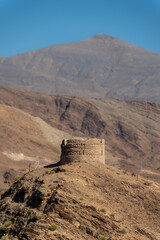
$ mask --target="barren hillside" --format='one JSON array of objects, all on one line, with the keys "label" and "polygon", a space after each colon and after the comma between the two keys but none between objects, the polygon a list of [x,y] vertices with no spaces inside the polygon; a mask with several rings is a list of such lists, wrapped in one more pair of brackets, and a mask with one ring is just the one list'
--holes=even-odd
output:
[{"label": "barren hillside", "polygon": [[54,45],[41,49],[21,54],[8,58],[0,58],[0,85],[16,87],[28,90],[56,94],[69,94],[90,97],[111,97],[123,99],[127,99],[146,100],[154,102],[160,102],[160,75],[159,71],[160,65],[160,55],[135,46],[123,41],[104,34],[96,34],[93,38],[78,42],[69,43],[69,44]]},{"label": "barren hillside", "polygon": [[22,175],[29,170],[29,164],[31,169],[47,164],[51,163],[55,163],[59,160],[60,152],[60,145],[63,138],[68,138],[72,136],[64,132],[54,128],[49,125],[39,118],[32,117],[31,115],[15,108],[0,104],[0,168],[0,189],[5,187],[14,180],[15,175]]}]

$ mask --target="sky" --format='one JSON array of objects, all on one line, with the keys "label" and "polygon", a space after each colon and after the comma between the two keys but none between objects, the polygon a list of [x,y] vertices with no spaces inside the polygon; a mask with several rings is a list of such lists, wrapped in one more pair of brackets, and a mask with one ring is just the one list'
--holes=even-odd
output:
[{"label": "sky", "polygon": [[35,49],[37,49],[54,44],[59,44],[83,40],[92,37],[98,33],[102,33],[116,37],[138,46],[155,52],[160,53],[160,0],[0,0],[0,56],[10,56]]}]

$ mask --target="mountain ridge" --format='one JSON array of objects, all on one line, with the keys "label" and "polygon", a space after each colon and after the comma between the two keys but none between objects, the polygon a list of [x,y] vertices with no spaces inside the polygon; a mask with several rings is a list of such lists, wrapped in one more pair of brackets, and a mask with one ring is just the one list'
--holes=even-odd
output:
[{"label": "mountain ridge", "polygon": [[136,47],[134,48],[141,49],[142,51],[144,50],[146,52],[150,52],[154,54],[159,56],[160,54],[156,52],[149,50],[140,46],[138,46],[132,43],[127,42],[127,41],[117,37],[102,33],[98,33],[94,35],[90,38],[85,39],[78,41],[73,41],[66,43],[53,44],[46,46],[40,48],[27,51],[12,55],[13,56],[4,57],[6,56],[0,56],[0,59],[11,58],[15,56],[21,55],[29,52],[38,51],[36,50],[44,49],[50,47],[56,46],[67,45],[81,43],[84,41],[86,41],[92,39],[110,40],[118,40],[120,42],[125,43],[129,46]]}]

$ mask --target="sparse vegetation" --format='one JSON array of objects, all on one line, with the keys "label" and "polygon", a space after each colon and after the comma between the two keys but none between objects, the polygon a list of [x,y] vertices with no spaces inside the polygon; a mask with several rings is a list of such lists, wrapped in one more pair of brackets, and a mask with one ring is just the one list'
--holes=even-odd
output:
[{"label": "sparse vegetation", "polygon": [[7,236],[3,236],[2,235],[1,240],[7,240]]},{"label": "sparse vegetation", "polygon": [[82,200],[83,202],[84,199],[83,195],[82,197],[81,195],[80,200]]},{"label": "sparse vegetation", "polygon": [[46,170],[45,173],[46,174],[55,174],[55,171],[54,170],[48,171],[50,170]]},{"label": "sparse vegetation", "polygon": [[121,229],[120,228],[119,233],[124,234],[126,233],[126,230],[125,229]]},{"label": "sparse vegetation", "polygon": [[115,216],[113,212],[112,214],[111,212],[110,217],[114,218]]},{"label": "sparse vegetation", "polygon": [[17,175],[14,179],[16,181],[20,180],[21,176]]},{"label": "sparse vegetation", "polygon": [[57,214],[55,214],[54,217],[57,218],[60,216]]},{"label": "sparse vegetation", "polygon": [[6,221],[4,224],[5,227],[10,227],[8,226],[12,225],[12,221]]},{"label": "sparse vegetation", "polygon": [[97,239],[100,240],[106,240],[106,237],[105,236],[101,236]]},{"label": "sparse vegetation", "polygon": [[104,208],[100,209],[101,212],[106,213],[106,209]]},{"label": "sparse vegetation", "polygon": [[57,229],[57,225],[55,224],[51,224],[49,227],[49,228],[51,231],[55,231]]}]

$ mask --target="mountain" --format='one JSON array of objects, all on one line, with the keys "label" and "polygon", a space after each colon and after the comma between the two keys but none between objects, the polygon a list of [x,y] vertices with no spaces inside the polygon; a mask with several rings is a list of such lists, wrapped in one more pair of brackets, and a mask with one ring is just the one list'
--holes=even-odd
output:
[{"label": "mountain", "polygon": [[[13,107],[29,114],[34,120],[38,118],[39,123],[43,120],[53,128],[62,131],[61,137],[58,142],[56,138],[55,129],[52,135],[52,145],[48,145],[48,143],[44,141],[44,150],[39,142],[42,137],[38,135],[35,145],[29,150],[27,150],[28,142],[22,141],[21,131],[18,132],[12,140],[9,136],[9,140],[4,133],[4,146],[8,147],[8,152],[10,153],[11,140],[16,148],[17,142],[21,144],[21,152],[25,155],[38,155],[41,153],[45,152],[45,157],[51,159],[54,163],[57,158],[51,157],[55,155],[54,151],[60,154],[60,144],[63,137],[68,138],[71,136],[77,136],[103,138],[106,140],[106,164],[148,177],[157,181],[159,181],[160,171],[160,105],[155,103],[131,101],[124,101],[112,99],[87,99],[75,96],[49,95],[29,92],[11,88],[4,87],[0,87],[0,106],[8,106]],[[28,132],[27,138],[29,142],[31,137],[37,137],[31,132],[38,128],[31,123]],[[46,130],[49,135],[52,130],[43,122],[43,129],[34,131],[39,134]],[[17,119],[14,123],[21,129],[25,128],[29,125],[21,127],[21,121]],[[5,123],[9,127],[7,121],[10,122],[12,117],[8,118],[11,119],[6,121],[3,114]],[[9,130],[13,131],[14,127]],[[22,124],[26,124],[24,120]],[[47,150],[49,146],[52,147]],[[46,140],[49,141],[50,137]]]},{"label": "mountain", "polygon": [[46,168],[40,168],[24,175],[21,179],[17,181],[5,192],[0,196],[0,235],[1,239],[38,240],[78,240],[114,240],[125,239],[123,240],[133,239],[137,240],[142,239],[158,240],[160,235],[159,229],[160,209],[160,184],[139,177],[139,179],[133,175],[127,172],[95,162],[86,160],[82,162],[78,162],[61,166]]},{"label": "mountain", "polygon": [[89,97],[112,97],[120,99],[126,99],[145,100],[155,102],[160,102],[160,71],[160,55],[135,46],[113,37],[102,34],[96,34],[93,38],[78,42],[73,42],[68,44],[54,45],[41,49],[28,52],[7,58],[0,58],[0,85],[16,87],[32,91],[56,94],[68,94]]}]

